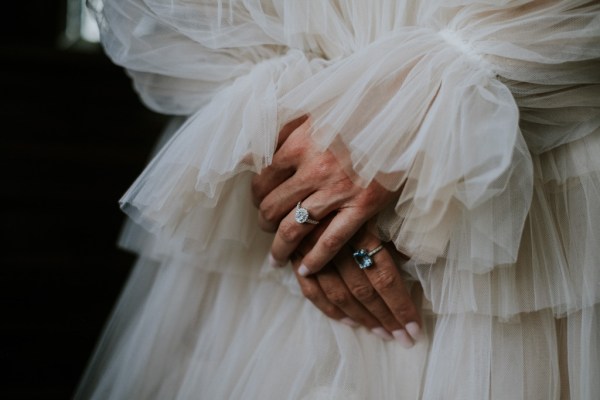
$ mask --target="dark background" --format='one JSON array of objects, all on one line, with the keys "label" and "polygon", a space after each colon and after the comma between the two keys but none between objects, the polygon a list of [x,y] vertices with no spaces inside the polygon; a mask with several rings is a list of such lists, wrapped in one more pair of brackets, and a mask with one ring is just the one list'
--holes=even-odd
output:
[{"label": "dark background", "polygon": [[65,26],[66,0],[32,0],[3,4],[3,22],[0,26],[0,48],[2,135],[0,140],[1,208],[0,296],[2,305],[0,363],[4,371],[0,373],[0,399],[70,399],[102,329],[132,266],[134,256],[117,248],[116,242],[124,217],[118,206],[118,200],[145,165],[155,140],[166,122],[165,117],[150,111],[142,105],[123,70],[110,62],[99,47],[74,42],[69,46],[59,45]]}]

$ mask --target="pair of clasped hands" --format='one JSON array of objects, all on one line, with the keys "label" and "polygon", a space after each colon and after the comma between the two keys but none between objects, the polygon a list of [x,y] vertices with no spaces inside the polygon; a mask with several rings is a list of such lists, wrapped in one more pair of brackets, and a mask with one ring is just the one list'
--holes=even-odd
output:
[{"label": "pair of clasped hands", "polygon": [[[378,237],[367,229],[367,225],[379,211],[397,197],[397,193],[388,191],[374,181],[364,188],[353,183],[330,151],[319,151],[310,136],[310,119],[305,116],[286,124],[279,134],[278,145],[271,164],[252,179],[253,204],[259,209],[259,223],[262,230],[275,233],[269,260],[274,267],[282,267],[290,260],[302,292],[316,307],[329,317],[353,327],[364,326],[374,334],[386,340],[396,339],[403,347],[410,348],[422,335],[420,315],[391,255],[397,250],[388,243],[372,257],[375,265],[362,270],[353,258],[353,250],[362,248],[370,251],[382,244]],[[298,200],[318,224],[300,223],[294,218]]]}]

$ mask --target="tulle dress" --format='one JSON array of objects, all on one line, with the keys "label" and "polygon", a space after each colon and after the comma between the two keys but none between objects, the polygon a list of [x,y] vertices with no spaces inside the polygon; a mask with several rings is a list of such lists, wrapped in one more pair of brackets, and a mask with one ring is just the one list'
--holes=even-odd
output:
[{"label": "tulle dress", "polygon": [[[92,0],[106,53],[127,71],[146,106],[176,118],[143,172],[119,201],[129,220],[119,243],[140,256],[75,396],[82,399],[600,399],[600,4],[596,1],[545,1],[231,0]],[[376,180],[391,191],[404,186],[398,201],[380,213],[377,224],[383,240],[393,241],[411,260],[398,266],[409,281],[423,286],[422,311],[426,336],[410,349],[324,317],[301,293],[290,268],[272,269],[267,259],[273,234],[260,231],[250,195],[250,176],[270,164],[282,125],[306,113],[312,116],[311,136],[321,148],[333,151],[344,166],[353,169],[361,185]]]}]

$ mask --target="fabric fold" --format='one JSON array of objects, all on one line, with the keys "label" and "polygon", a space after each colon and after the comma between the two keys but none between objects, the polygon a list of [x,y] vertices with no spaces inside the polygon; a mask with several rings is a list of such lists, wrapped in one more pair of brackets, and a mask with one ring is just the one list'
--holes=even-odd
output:
[{"label": "fabric fold", "polygon": [[[280,110],[300,109],[289,118],[308,112],[313,118],[313,136],[323,149],[332,149],[348,169],[355,172],[364,184],[376,180],[390,190],[402,189],[393,214],[388,212],[380,220],[380,228],[387,239],[392,239],[399,250],[422,262],[434,262],[438,257],[449,256],[450,235],[461,213],[471,213],[473,224],[466,230],[475,230],[479,243],[469,246],[483,250],[469,258],[478,259],[476,272],[490,269],[499,264],[515,261],[522,227],[529,207],[532,180],[531,161],[518,126],[518,110],[510,91],[497,80],[487,64],[478,64],[478,57],[465,53],[456,46],[448,46],[448,35],[424,28],[406,28],[375,42],[346,58],[318,72],[283,98],[280,103]],[[512,213],[500,213],[499,207],[507,207],[510,202]]]},{"label": "fabric fold", "polygon": [[[532,399],[600,399],[600,219],[600,7],[597,1],[461,0],[397,1],[393,0],[88,0],[98,18],[105,53],[128,72],[142,101],[154,111],[177,116],[181,123],[158,148],[147,167],[119,201],[129,218],[119,243],[140,257],[75,398],[206,398],[359,399]],[[353,329],[324,316],[303,296],[292,268],[273,269],[267,259],[273,235],[259,230],[250,192],[251,175],[270,165],[280,130],[287,122],[309,113],[313,139],[323,150],[331,150],[359,185],[375,181],[399,193],[397,200],[377,216],[379,234],[412,259],[398,265],[408,285],[422,285],[423,338],[409,351],[392,341],[385,343],[363,328]]]},{"label": "fabric fold", "polygon": [[[598,300],[597,274],[598,255],[593,242],[599,237],[593,205],[598,188],[598,164],[592,155],[597,150],[600,125],[599,66],[600,50],[588,44],[600,38],[600,20],[591,3],[583,1],[551,4],[518,1],[495,4],[458,1],[439,6],[426,2],[413,9],[398,2],[382,2],[368,9],[356,2],[325,3],[247,0],[226,2],[133,0],[125,2],[99,1],[105,49],[116,63],[125,66],[144,102],[159,112],[185,116],[186,120],[120,200],[123,210],[152,236],[152,249],[127,238],[125,246],[169,257],[192,259],[224,245],[251,247],[256,233],[255,211],[249,202],[249,176],[270,164],[281,126],[302,114],[311,114],[313,139],[324,149],[332,150],[360,185],[376,180],[390,190],[400,189],[397,202],[379,214],[378,227],[383,240],[393,240],[398,249],[413,259],[401,268],[422,285],[435,313],[480,312],[510,320],[520,313],[550,308],[558,316],[595,304]],[[552,50],[554,45],[569,45],[565,53]],[[119,24],[124,17],[133,20],[133,24]],[[282,277],[284,285],[294,286]]]}]

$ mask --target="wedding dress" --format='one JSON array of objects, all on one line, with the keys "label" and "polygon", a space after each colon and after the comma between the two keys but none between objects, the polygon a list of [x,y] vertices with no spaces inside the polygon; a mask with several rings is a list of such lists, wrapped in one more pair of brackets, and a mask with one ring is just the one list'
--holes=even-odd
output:
[{"label": "wedding dress", "polygon": [[[562,1],[222,0],[92,0],[106,54],[128,72],[143,102],[154,111],[179,117],[176,125],[119,203],[130,218],[120,244],[140,256],[76,394],[81,399],[600,399],[600,4],[596,1]],[[400,267],[408,280],[421,282],[424,293],[422,309],[426,337],[410,349],[324,317],[302,294],[289,267],[273,270],[267,259],[272,236],[259,230],[250,195],[250,177],[271,162],[280,127],[303,114],[311,114],[313,140],[356,172],[360,184],[375,180],[393,191],[403,186],[399,200],[381,213],[377,224],[383,238],[412,258]]]}]

